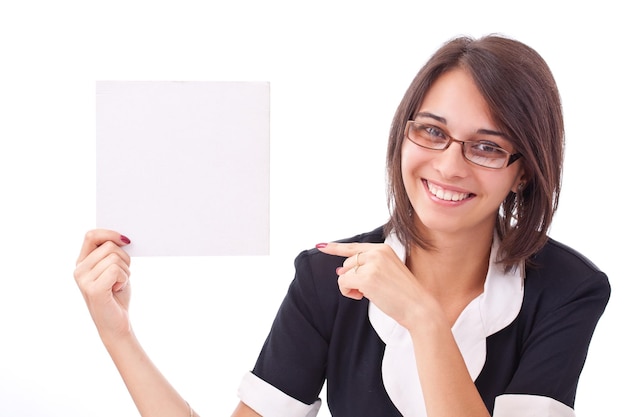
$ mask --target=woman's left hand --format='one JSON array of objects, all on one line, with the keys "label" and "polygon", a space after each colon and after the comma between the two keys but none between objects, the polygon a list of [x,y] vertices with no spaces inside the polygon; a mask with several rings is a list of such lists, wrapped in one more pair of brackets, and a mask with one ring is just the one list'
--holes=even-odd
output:
[{"label": "woman's left hand", "polygon": [[337,268],[339,290],[344,296],[355,299],[367,298],[386,314],[408,329],[432,308],[436,308],[436,303],[427,293],[412,273],[398,257],[390,246],[385,244],[365,243],[328,243],[316,245],[318,249],[327,254],[346,257],[342,267]]}]

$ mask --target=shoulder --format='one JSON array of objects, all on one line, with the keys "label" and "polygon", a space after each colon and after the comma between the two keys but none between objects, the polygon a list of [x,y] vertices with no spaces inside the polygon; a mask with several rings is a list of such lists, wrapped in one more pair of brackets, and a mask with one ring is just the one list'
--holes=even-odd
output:
[{"label": "shoulder", "polygon": [[[290,312],[299,311],[298,315],[306,316],[309,322],[313,323],[319,333],[329,338],[335,326],[336,318],[340,311],[350,311],[355,314],[365,317],[367,313],[367,303],[365,299],[358,301],[343,297],[338,289],[336,269],[343,264],[345,258],[325,254],[314,248],[302,251],[295,259],[295,276],[289,287],[287,295],[283,303],[283,308]],[[340,240],[344,242],[384,242],[382,227],[371,231]]]},{"label": "shoulder", "polygon": [[550,238],[545,246],[531,259],[532,266],[526,267],[525,294],[526,301],[535,301],[550,305],[555,308],[562,304],[575,299],[586,298],[597,303],[599,308],[604,309],[610,295],[610,285],[607,276],[591,260],[572,248]]},{"label": "shoulder", "polygon": [[[320,267],[337,265],[343,262],[344,258],[325,254],[316,249],[309,249],[301,252],[296,258],[295,262],[296,268],[310,264],[311,267]],[[385,238],[383,228],[382,226],[373,230],[350,237],[337,240],[337,242],[347,243],[348,242],[371,243],[383,243]]]},{"label": "shoulder", "polygon": [[[336,281],[337,277],[335,269],[343,264],[345,258],[322,253],[316,248],[304,250],[296,257],[294,262],[296,274],[294,282],[300,283],[309,287],[309,291],[321,292],[327,295],[329,290],[332,294],[339,294]],[[384,243],[384,236],[383,227],[379,227],[368,232],[355,235],[351,237],[337,240],[341,242]]]},{"label": "shoulder", "polygon": [[608,280],[605,274],[589,259],[574,249],[562,243],[550,238],[546,244],[531,260],[533,266],[529,267],[527,271],[530,276],[536,275],[541,278],[548,280],[550,283],[557,284],[562,281],[574,285],[580,284],[586,281],[597,281],[608,285]]},{"label": "shoulder", "polygon": [[548,267],[553,266],[557,266],[561,269],[574,269],[584,274],[594,274],[600,272],[599,268],[590,260],[582,254],[574,249],[566,245],[551,238],[549,238],[545,246],[533,257],[532,261],[538,263],[540,267],[544,266]]},{"label": "shoulder", "polygon": [[373,230],[368,232],[359,234],[351,237],[339,240],[339,242],[351,242],[372,243],[380,243],[384,242],[385,237],[383,229],[383,225]]}]

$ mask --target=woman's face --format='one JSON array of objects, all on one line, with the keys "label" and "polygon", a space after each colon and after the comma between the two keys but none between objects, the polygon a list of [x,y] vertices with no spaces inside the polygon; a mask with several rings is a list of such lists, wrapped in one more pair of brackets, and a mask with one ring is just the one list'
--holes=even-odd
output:
[{"label": "woman's face", "polygon": [[[477,233],[493,233],[497,212],[501,203],[511,190],[515,192],[523,177],[523,170],[520,163],[516,162],[505,168],[499,169],[484,168],[468,162],[463,156],[461,143],[453,143],[445,150],[430,150],[417,145],[405,138],[402,147],[401,166],[404,186],[412,204],[417,228],[425,235],[432,237],[437,234],[467,234],[478,237]],[[512,153],[516,151],[494,123],[486,102],[469,74],[460,68],[445,73],[438,78],[426,95],[415,119],[461,141],[486,140]]]}]

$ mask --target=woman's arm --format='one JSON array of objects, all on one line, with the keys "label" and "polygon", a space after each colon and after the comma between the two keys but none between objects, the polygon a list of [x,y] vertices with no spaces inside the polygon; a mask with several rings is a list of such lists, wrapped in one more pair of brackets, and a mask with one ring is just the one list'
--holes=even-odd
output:
[{"label": "woman's arm", "polygon": [[240,402],[237,407],[233,413],[231,417],[262,417],[261,415],[257,413],[252,409],[242,402]]},{"label": "woman's arm", "polygon": [[146,354],[131,331],[126,337],[119,337],[114,340],[103,339],[104,344],[120,374],[142,417],[179,416],[183,417],[192,416],[197,416],[186,402],[169,383]]},{"label": "woman's arm", "polygon": [[438,315],[430,314],[428,320],[420,320],[420,325],[411,327],[409,331],[413,342],[414,352],[428,417],[450,416],[488,417],[489,413],[467,369],[466,365],[449,326],[443,318],[443,314]]},{"label": "woman's arm", "polygon": [[[467,417],[489,417],[489,413],[468,371],[463,358],[454,338],[446,317],[438,302],[425,291],[389,246],[380,244],[350,243],[331,243],[318,245],[318,249],[326,253],[347,257],[343,267],[336,270],[339,276],[338,283],[340,290],[344,296],[356,299],[367,298],[385,313],[408,330],[411,335],[420,383],[428,417],[462,416]],[[361,260],[357,259],[357,254],[361,254]]]},{"label": "woman's arm", "polygon": [[144,351],[133,333],[128,316],[128,307],[130,299],[130,257],[120,248],[130,243],[128,239],[116,232],[108,230],[94,230],[87,233],[76,265],[74,276],[88,307],[89,311],[104,344],[126,385],[130,394],[142,417],[180,417],[194,416],[193,411],[154,365]]}]

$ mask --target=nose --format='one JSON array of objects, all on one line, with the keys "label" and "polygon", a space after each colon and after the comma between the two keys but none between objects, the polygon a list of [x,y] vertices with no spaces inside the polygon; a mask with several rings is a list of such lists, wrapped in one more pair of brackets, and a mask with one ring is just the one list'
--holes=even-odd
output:
[{"label": "nose", "polygon": [[469,167],[469,163],[463,155],[462,143],[454,142],[448,148],[441,152],[437,156],[434,161],[434,166],[437,171],[439,171],[443,178],[447,178],[462,177],[466,176]]}]

